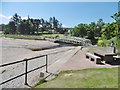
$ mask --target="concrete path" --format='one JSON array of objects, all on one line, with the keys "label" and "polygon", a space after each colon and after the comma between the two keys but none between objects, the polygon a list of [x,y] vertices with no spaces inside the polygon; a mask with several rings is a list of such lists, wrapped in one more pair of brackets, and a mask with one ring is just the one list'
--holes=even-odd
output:
[{"label": "concrete path", "polygon": [[75,54],[77,55],[75,55],[69,60],[61,67],[60,71],[69,70],[78,70],[90,68],[108,68],[115,67],[118,65],[113,65],[113,66],[109,64],[105,64],[103,61],[103,65],[101,64],[96,64],[95,62],[91,61],[88,59],[86,59],[85,53],[89,50],[87,48],[83,48],[83,50],[78,50],[80,51]]},{"label": "concrete path", "polygon": [[[54,74],[58,74],[60,71],[60,69],[62,66],[63,65],[69,60],[71,59],[69,58],[71,58],[80,50],[80,46],[79,46],[74,49],[70,50],[65,54],[61,57],[63,58],[58,59],[58,60],[48,67],[48,73],[45,73],[45,71],[43,71],[46,75],[46,76],[50,74],[52,74],[50,76],[45,79],[47,80],[51,80],[49,79],[54,78]],[[52,76],[53,74],[53,78]]]}]

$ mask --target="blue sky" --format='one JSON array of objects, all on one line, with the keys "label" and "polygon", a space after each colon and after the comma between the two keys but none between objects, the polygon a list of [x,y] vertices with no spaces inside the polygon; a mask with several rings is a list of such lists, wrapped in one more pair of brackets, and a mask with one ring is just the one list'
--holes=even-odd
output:
[{"label": "blue sky", "polygon": [[102,18],[106,23],[115,21],[110,17],[110,16],[117,12],[118,10],[118,2],[2,2],[2,13],[0,13],[0,17],[2,17],[2,22],[0,20],[0,23],[4,23],[8,23],[9,19],[13,15],[16,13],[22,17],[23,18],[27,18],[28,15],[33,18],[44,18],[45,20],[49,20],[49,17],[51,17],[55,16],[64,26],[69,27],[73,27],[78,24],[81,23],[89,23],[95,21],[95,22],[100,18]]}]

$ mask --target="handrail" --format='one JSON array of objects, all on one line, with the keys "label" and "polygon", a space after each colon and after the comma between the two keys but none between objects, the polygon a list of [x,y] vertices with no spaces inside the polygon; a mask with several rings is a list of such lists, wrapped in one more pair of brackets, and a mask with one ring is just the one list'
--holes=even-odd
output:
[{"label": "handrail", "polygon": [[[5,64],[1,65],[0,66],[1,67],[2,67],[14,64],[26,61],[27,60],[25,59],[23,60],[21,60],[10,63]],[[28,60],[30,60],[42,57],[47,56],[45,55],[42,55],[34,57],[27,59]]]},{"label": "handrail", "polygon": [[[37,70],[41,68],[46,67],[46,73],[47,71],[47,67],[48,63],[47,65],[48,61],[48,57],[47,59],[48,56],[46,55],[42,55],[38,56],[26,59],[19,61],[14,62],[1,65],[0,66],[1,67],[3,67],[15,64],[22,62],[26,62],[25,67],[25,73],[23,73],[14,77],[4,81],[1,83],[0,84],[1,85],[6,83],[17,78],[22,76],[25,75],[25,85],[29,85],[27,83],[27,74],[33,71]],[[38,58],[43,57],[45,57],[46,56],[46,64],[41,66],[28,71],[27,67],[28,69],[28,61]]]}]

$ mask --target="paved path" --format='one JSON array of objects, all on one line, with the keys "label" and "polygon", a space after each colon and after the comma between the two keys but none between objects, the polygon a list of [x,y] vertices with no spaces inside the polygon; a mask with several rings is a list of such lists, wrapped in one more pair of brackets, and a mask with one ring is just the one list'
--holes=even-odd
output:
[{"label": "paved path", "polygon": [[[54,74],[58,74],[60,70],[60,69],[64,63],[65,64],[69,59],[70,61],[70,57],[71,58],[80,50],[80,46],[76,47],[74,49],[70,50],[65,54],[61,57],[63,58],[59,58],[58,60],[48,67],[48,72],[50,73],[45,73],[46,75],[46,76],[50,74],[51,72],[52,75],[46,78],[46,80],[50,80],[50,79],[54,77]],[[42,71],[44,72],[46,71]],[[52,76],[53,74],[53,77]]]},{"label": "paved path", "polygon": [[112,66],[108,64],[103,65],[99,64],[95,64],[95,62],[91,61],[90,60],[85,58],[85,53],[87,52],[87,48],[82,49],[84,50],[78,50],[80,51],[75,54],[77,55],[75,55],[70,59],[61,67],[60,71],[69,70],[79,70],[89,68],[109,68],[114,67],[116,66]]}]

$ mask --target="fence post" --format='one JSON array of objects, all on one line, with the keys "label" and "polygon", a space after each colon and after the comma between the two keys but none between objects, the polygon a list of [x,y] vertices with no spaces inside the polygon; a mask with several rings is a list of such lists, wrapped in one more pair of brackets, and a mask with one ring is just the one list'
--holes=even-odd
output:
[{"label": "fence post", "polygon": [[46,72],[48,72],[48,55],[46,55]]},{"label": "fence post", "polygon": [[28,65],[28,61],[29,60],[25,59],[25,85],[28,85],[27,80],[27,71]]}]

